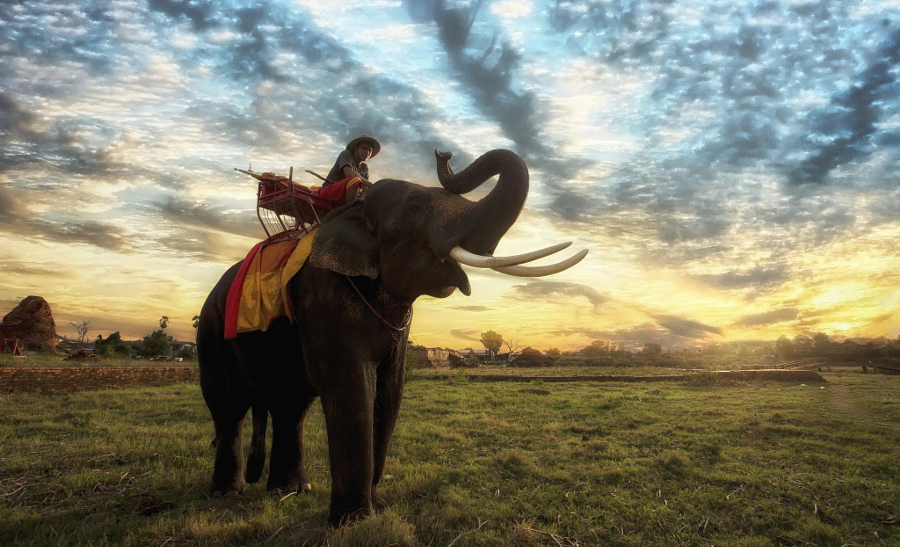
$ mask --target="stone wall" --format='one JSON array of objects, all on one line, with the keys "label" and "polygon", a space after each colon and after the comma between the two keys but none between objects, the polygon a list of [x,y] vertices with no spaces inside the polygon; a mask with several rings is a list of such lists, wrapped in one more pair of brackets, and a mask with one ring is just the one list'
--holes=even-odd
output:
[{"label": "stone wall", "polygon": [[447,369],[451,367],[449,357],[452,351],[444,348],[427,348],[420,346],[409,346],[407,349],[407,355],[417,361],[422,366],[426,368]]},{"label": "stone wall", "polygon": [[181,382],[190,382],[195,383],[199,381],[198,368],[194,367],[2,367],[0,371],[0,391],[62,391],[116,387],[137,387],[166,385]]}]

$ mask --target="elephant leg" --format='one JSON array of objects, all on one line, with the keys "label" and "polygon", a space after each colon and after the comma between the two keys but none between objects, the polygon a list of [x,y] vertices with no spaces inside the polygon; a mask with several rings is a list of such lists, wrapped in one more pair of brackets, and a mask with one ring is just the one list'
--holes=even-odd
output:
[{"label": "elephant leg", "polygon": [[268,417],[268,410],[266,406],[257,402],[252,405],[252,409],[253,431],[249,457],[248,455],[245,477],[247,483],[254,483],[258,482],[262,474],[264,466],[266,451],[266,433]]},{"label": "elephant leg", "polygon": [[272,453],[270,459],[270,471],[267,486],[268,490],[280,489],[287,491],[307,491],[311,490],[310,480],[306,471],[303,441],[303,431],[306,417],[315,397],[303,398],[298,402],[292,401],[290,408],[277,408],[272,410],[273,434]]},{"label": "elephant leg", "polygon": [[391,371],[385,378],[379,378],[378,389],[375,402],[374,441],[373,455],[374,459],[372,488],[373,504],[376,510],[386,509],[389,505],[377,492],[376,488],[382,477],[390,442],[396,423],[399,412],[403,389],[403,366]]},{"label": "elephant leg", "polygon": [[228,497],[239,496],[247,486],[243,476],[242,433],[243,417],[248,408],[244,408],[240,413],[222,413],[214,416],[216,452],[211,490],[216,496],[223,495]]},{"label": "elephant leg", "polygon": [[374,382],[363,374],[351,374],[341,379],[342,389],[320,391],[327,427],[332,485],[329,525],[338,526],[347,521],[360,519],[373,514],[372,498],[373,470],[373,424]]}]

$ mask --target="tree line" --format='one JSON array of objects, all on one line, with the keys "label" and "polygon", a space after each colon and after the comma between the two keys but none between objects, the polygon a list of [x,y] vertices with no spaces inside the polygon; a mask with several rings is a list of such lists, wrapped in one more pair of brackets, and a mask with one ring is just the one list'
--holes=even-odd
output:
[{"label": "tree line", "polygon": [[[758,342],[713,343],[697,351],[699,355],[713,357],[760,358],[771,357],[785,359],[797,359],[819,357],[900,358],[900,336],[894,339],[883,336],[868,340],[864,343],[857,343],[850,340],[835,341],[828,334],[820,332],[812,335],[800,334],[790,337],[783,335],[774,341]],[[595,339],[579,350],[567,352],[551,347],[543,353],[552,359],[571,357],[579,355],[588,358],[627,358],[635,354],[623,344],[612,341]],[[522,345],[517,341],[507,341],[503,336],[490,330],[481,334],[481,342],[493,358],[505,343],[512,353]]]},{"label": "tree line", "polygon": [[[179,351],[176,355],[172,354],[171,343],[174,339],[165,332],[169,322],[169,316],[162,316],[159,321],[160,329],[153,332],[143,337],[142,341],[129,343],[123,341],[118,330],[105,338],[100,334],[94,344],[94,354],[100,357],[119,358],[127,358],[131,356],[133,349],[142,357],[177,357],[187,360],[196,360],[196,352],[193,347],[187,346]],[[77,331],[82,341],[90,327],[90,322],[86,321],[81,324],[82,328]],[[195,316],[195,329],[197,319]]]}]

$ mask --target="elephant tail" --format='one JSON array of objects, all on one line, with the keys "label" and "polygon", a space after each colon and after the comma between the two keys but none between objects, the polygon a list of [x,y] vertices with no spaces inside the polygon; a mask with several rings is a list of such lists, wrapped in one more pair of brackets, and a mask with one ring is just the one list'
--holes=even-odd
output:
[{"label": "elephant tail", "polygon": [[253,425],[251,445],[246,468],[245,479],[247,483],[254,483],[258,482],[262,474],[265,462],[266,448],[266,432],[268,417],[268,409],[261,403],[254,403],[252,406],[252,413]]}]

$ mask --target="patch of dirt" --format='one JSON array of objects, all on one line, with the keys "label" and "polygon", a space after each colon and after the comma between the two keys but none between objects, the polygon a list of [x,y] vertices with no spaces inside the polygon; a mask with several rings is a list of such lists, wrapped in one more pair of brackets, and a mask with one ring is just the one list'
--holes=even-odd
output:
[{"label": "patch of dirt", "polygon": [[872,414],[853,405],[849,398],[850,390],[849,386],[839,385],[833,385],[831,388],[831,405],[840,411],[858,420],[867,422],[886,427],[896,428],[900,428],[897,424],[880,421]]}]

